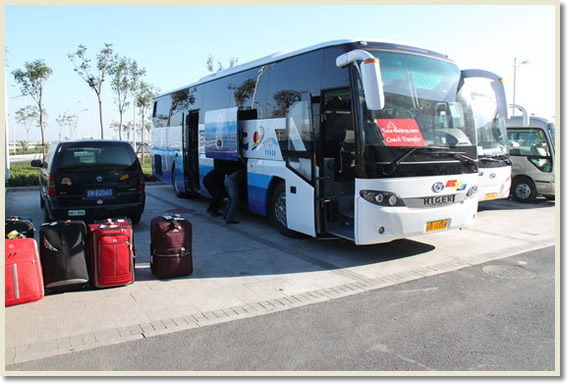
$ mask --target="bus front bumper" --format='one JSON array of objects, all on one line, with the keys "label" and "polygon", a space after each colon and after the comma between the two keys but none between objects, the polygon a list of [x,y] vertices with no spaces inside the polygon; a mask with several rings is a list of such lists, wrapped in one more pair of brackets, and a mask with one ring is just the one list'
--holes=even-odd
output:
[{"label": "bus front bumper", "polygon": [[472,227],[476,218],[478,205],[475,197],[449,206],[427,209],[400,207],[380,207],[370,203],[359,197],[356,203],[358,207],[355,240],[357,245],[384,243],[403,238],[455,229],[462,229]]}]

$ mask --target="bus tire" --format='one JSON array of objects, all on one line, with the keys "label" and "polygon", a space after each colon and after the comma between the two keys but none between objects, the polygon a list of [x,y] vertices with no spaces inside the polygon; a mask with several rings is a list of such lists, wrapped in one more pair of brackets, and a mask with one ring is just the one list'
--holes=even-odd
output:
[{"label": "bus tire", "polygon": [[288,237],[296,238],[300,236],[300,233],[288,229],[287,225],[286,208],[286,198],[285,183],[282,181],[280,181],[273,190],[271,202],[269,208],[269,216],[270,220],[280,233]]},{"label": "bus tire", "polygon": [[512,186],[512,196],[514,200],[519,202],[526,203],[533,203],[536,199],[537,194],[536,187],[534,183],[531,179],[527,177],[522,176],[514,179]]}]

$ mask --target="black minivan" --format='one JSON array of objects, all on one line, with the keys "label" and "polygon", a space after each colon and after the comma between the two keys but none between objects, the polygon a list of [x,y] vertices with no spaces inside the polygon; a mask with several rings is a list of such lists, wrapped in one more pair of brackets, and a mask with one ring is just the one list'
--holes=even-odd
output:
[{"label": "black minivan", "polygon": [[137,157],[129,143],[121,141],[99,140],[81,140],[79,141],[55,142],[51,144],[43,161],[35,160],[31,162],[32,166],[41,167],[40,178],[40,202],[45,214],[46,221],[71,219],[89,221],[114,217],[130,217],[133,223],[139,223],[145,204],[145,192],[144,175]]}]

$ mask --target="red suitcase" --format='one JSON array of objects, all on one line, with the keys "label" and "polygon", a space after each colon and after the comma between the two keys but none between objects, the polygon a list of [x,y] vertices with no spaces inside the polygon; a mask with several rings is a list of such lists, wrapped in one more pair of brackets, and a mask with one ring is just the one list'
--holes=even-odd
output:
[{"label": "red suitcase", "polygon": [[135,281],[134,266],[135,261],[132,226],[126,221],[116,222],[109,221],[103,224],[89,224],[89,245],[90,272],[93,285],[97,288],[111,287],[131,284]]},{"label": "red suitcase", "polygon": [[5,307],[39,300],[44,297],[44,288],[42,272],[37,243],[34,238],[24,238],[20,239],[5,239]]},{"label": "red suitcase", "polygon": [[151,260],[150,264],[152,273],[159,278],[167,278],[185,276],[189,275],[193,272],[192,253],[192,228],[191,223],[179,215],[173,216],[161,216],[153,218],[150,223],[151,235]]}]

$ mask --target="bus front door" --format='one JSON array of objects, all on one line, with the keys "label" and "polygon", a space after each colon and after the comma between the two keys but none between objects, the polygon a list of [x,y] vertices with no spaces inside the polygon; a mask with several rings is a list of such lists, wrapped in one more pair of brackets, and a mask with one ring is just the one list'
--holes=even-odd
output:
[{"label": "bus front door", "polygon": [[320,232],[330,234],[354,241],[354,201],[355,179],[355,142],[351,94],[348,88],[326,92],[323,97],[322,109],[320,170],[318,198],[320,207],[319,216]]}]

